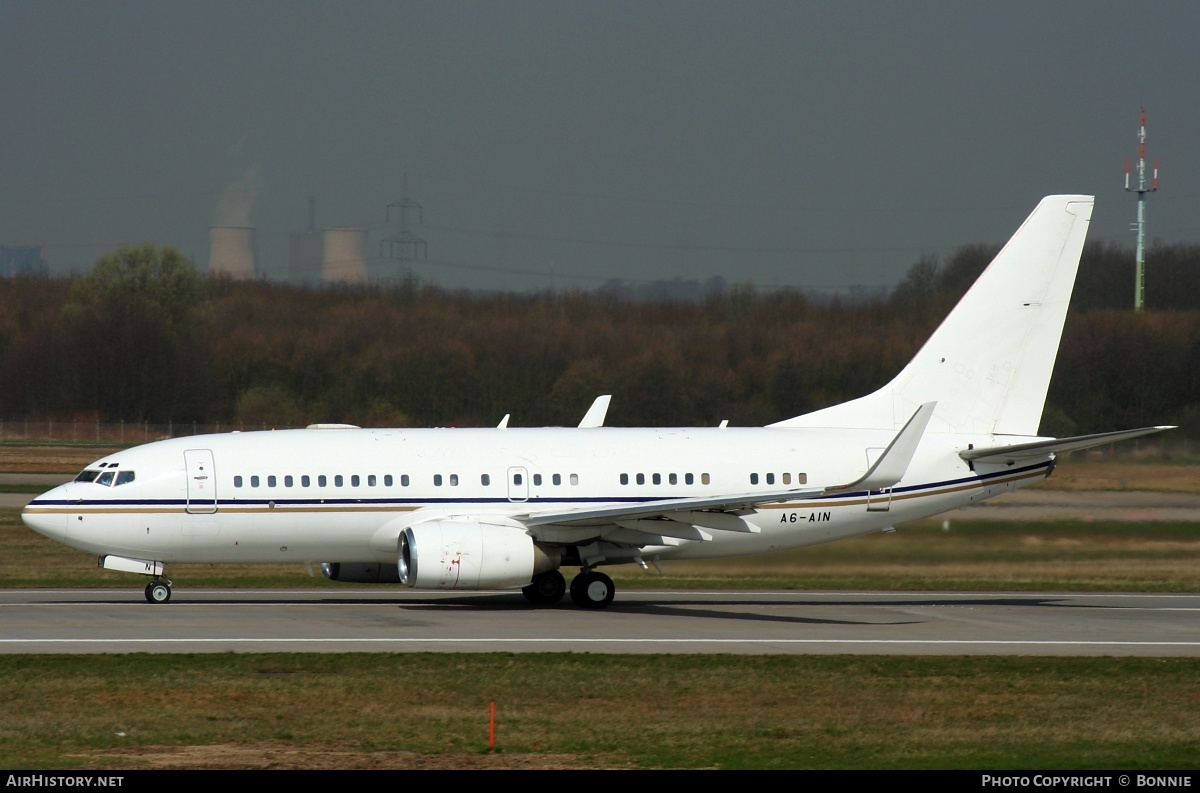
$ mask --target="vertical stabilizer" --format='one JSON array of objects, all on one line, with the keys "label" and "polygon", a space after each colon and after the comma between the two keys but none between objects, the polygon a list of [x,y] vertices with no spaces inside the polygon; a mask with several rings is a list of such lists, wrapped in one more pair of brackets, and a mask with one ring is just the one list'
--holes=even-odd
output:
[{"label": "vertical stabilizer", "polygon": [[912,360],[891,383],[871,395],[771,425],[791,427],[826,427],[899,428],[924,402],[938,402],[928,429],[934,431],[1036,436],[1095,197],[1068,195],[1044,198]]}]

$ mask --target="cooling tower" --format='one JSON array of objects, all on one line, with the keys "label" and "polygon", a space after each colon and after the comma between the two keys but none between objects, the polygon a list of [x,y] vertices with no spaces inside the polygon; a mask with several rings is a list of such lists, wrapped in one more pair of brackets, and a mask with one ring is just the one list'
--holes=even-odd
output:
[{"label": "cooling tower", "polygon": [[256,275],[256,231],[254,227],[239,227],[221,226],[210,228],[210,250],[209,271],[210,275],[225,275],[234,279],[254,279]]},{"label": "cooling tower", "polygon": [[366,250],[367,230],[344,228],[342,229],[327,229],[323,232],[324,242],[324,251],[321,268],[321,280],[328,282],[353,283],[366,283],[368,279],[366,259]]}]

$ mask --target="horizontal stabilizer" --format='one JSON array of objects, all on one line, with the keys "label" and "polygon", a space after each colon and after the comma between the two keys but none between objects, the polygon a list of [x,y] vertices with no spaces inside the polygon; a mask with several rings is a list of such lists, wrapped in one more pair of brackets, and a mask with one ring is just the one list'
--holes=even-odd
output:
[{"label": "horizontal stabilizer", "polygon": [[1175,428],[1174,426],[1156,426],[1144,428],[1037,441],[1010,445],[967,449],[959,452],[960,457],[969,462],[995,463],[1010,465],[1026,459],[1043,458],[1049,454],[1084,449],[1151,434]]},{"label": "horizontal stabilizer", "polygon": [[899,482],[905,474],[923,434],[936,407],[937,402],[926,402],[917,410],[876,461],[861,478],[845,485],[830,488],[831,491],[864,490],[878,490],[891,487]]}]

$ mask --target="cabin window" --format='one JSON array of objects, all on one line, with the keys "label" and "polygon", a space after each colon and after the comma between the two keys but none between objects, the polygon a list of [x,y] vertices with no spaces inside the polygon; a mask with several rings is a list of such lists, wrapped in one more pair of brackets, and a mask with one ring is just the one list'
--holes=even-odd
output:
[{"label": "cabin window", "polygon": [[234,475],[234,488],[241,488],[243,485],[243,478],[239,475]]},{"label": "cabin window", "polygon": [[807,484],[807,473],[798,473],[796,480],[797,484]]},{"label": "cabin window", "polygon": [[334,480],[335,487],[343,487],[344,479],[342,475],[335,475]]},{"label": "cabin window", "polygon": [[660,485],[662,480],[661,475],[656,473],[652,475],[652,483],[655,485]]},{"label": "cabin window", "polygon": [[384,485],[388,487],[393,486],[393,476],[389,474],[390,475],[385,475],[384,480]]},{"label": "cabin window", "polygon": [[620,476],[620,484],[625,485],[629,485],[629,477],[627,473],[621,473]]},{"label": "cabin window", "polygon": [[293,475],[285,475],[284,479],[284,483],[285,487],[292,487],[294,483]]},{"label": "cabin window", "polygon": [[669,485],[678,485],[678,478],[676,473],[670,473],[668,479]]},{"label": "cabin window", "polygon": [[458,486],[459,482],[459,478],[457,474],[451,474],[449,477],[449,482],[450,486]]},{"label": "cabin window", "polygon": [[442,486],[442,479],[443,479],[441,474],[434,474],[433,481],[435,486]]},{"label": "cabin window", "polygon": [[301,485],[306,488],[310,486],[311,480],[309,475],[302,475],[301,480]]},{"label": "cabin window", "polygon": [[481,475],[481,484],[484,486],[490,486],[490,475],[485,473]]},{"label": "cabin window", "polygon": [[709,473],[701,473],[701,483],[705,485],[710,484],[710,477]]},{"label": "cabin window", "polygon": [[317,482],[319,487],[327,487],[327,479],[326,475],[318,475]]},{"label": "cabin window", "polygon": [[636,476],[636,483],[639,485],[645,485],[645,475],[642,473],[638,473]]},{"label": "cabin window", "polygon": [[687,473],[685,476],[685,484],[690,485],[694,484],[694,475],[691,473]]},{"label": "cabin window", "polygon": [[513,484],[518,486],[522,485],[523,481],[522,474],[518,473],[513,473]]},{"label": "cabin window", "polygon": [[408,487],[410,483],[409,475],[406,474],[401,476],[401,485],[404,487]]},{"label": "cabin window", "polygon": [[[135,472],[131,470],[125,470],[118,473],[114,486],[119,486],[134,481],[135,477]],[[237,486],[241,486],[239,483]]]},{"label": "cabin window", "polygon": [[78,482],[94,482],[101,472],[97,470],[86,470],[81,471],[73,481]]},{"label": "cabin window", "polygon": [[359,475],[351,475],[351,486],[356,487],[360,486],[360,479]]},{"label": "cabin window", "polygon": [[766,473],[766,483],[770,485],[774,483],[775,478],[773,473]]},{"label": "cabin window", "polygon": [[269,475],[267,481],[268,487],[277,487],[277,478],[273,475]]},{"label": "cabin window", "polygon": [[534,473],[532,479],[532,481],[535,486],[540,486],[542,483],[542,477],[540,473]]},{"label": "cabin window", "polygon": [[556,486],[561,485],[561,474],[555,473],[552,477],[552,483]]},{"label": "cabin window", "polygon": [[757,473],[750,473],[750,483],[753,485],[757,485],[759,481],[759,477]]},{"label": "cabin window", "polygon": [[570,476],[570,484],[574,486],[574,485],[578,485],[579,481],[578,474],[572,473]]},{"label": "cabin window", "polygon": [[786,485],[791,484],[791,474],[786,472],[782,474],[782,483]]},{"label": "cabin window", "polygon": [[250,481],[251,487],[258,488],[260,485],[260,477],[256,475],[250,477]]},{"label": "cabin window", "polygon": [[370,487],[375,487],[377,483],[376,475],[368,475],[367,480],[367,485]]}]

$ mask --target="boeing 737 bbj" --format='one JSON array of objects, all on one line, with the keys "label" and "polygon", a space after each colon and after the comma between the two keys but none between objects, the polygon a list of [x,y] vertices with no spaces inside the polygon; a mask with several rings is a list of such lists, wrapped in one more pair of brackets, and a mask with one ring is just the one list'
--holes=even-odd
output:
[{"label": "boeing 737 bbj", "polygon": [[74,480],[31,501],[21,517],[34,531],[99,556],[101,567],[148,575],[147,600],[164,603],[172,593],[163,568],[170,563],[321,563],[326,576],[342,582],[390,581],[425,589],[462,590],[520,588],[533,603],[555,603],[568,591],[562,569],[579,568],[568,589],[575,604],[590,609],[610,605],[615,587],[601,565],[733,556],[788,549],[861,535],[975,503],[1041,480],[1051,473],[1056,454],[1166,430],[1161,426],[1060,439],[1037,436],[1040,420],[1093,204],[1090,196],[1045,197],[909,364],[887,385],[868,396],[760,428],[604,428],[607,397],[600,397],[577,428],[520,428],[485,429],[364,429],[318,424],[304,430],[233,433],[164,440],[111,454],[91,464]]}]

